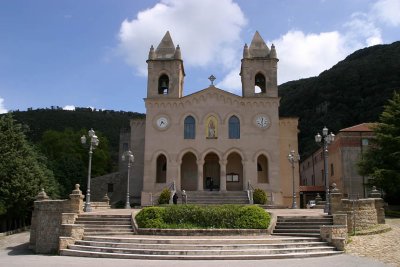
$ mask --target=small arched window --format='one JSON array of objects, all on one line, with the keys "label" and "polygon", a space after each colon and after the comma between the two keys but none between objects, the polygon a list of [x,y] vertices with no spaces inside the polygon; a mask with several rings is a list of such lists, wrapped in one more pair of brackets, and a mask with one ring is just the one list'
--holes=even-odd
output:
[{"label": "small arched window", "polygon": [[258,179],[258,183],[269,183],[268,166],[268,160],[266,156],[264,155],[260,155],[257,159],[257,169]]},{"label": "small arched window", "polygon": [[164,95],[168,94],[169,90],[169,79],[167,75],[164,74],[160,76],[158,83],[158,94]]},{"label": "small arched window", "polygon": [[166,156],[162,154],[157,157],[156,176],[156,182],[159,183],[166,183],[167,162]]},{"label": "small arched window", "polygon": [[240,139],[240,122],[239,118],[235,116],[231,116],[229,120],[229,139]]},{"label": "small arched window", "polygon": [[255,77],[255,93],[266,93],[266,80],[264,75],[260,73],[258,73]]},{"label": "small arched window", "polygon": [[195,139],[195,119],[191,116],[187,116],[184,121],[184,139]]}]

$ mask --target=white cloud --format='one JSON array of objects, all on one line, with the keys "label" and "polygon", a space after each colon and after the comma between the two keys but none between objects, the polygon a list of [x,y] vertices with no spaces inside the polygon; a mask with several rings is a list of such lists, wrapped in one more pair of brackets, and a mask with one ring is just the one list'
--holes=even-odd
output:
[{"label": "white cloud", "polygon": [[395,26],[400,26],[400,0],[381,0],[379,1],[378,1],[373,5],[371,15],[375,17],[378,20],[390,26],[397,27]]},{"label": "white cloud", "polygon": [[73,105],[67,105],[63,107],[63,110],[66,110],[75,111],[75,106]]},{"label": "white cloud", "polygon": [[128,64],[134,66],[140,75],[146,75],[146,61],[150,44],[156,48],[166,31],[169,30],[174,41],[175,45],[180,44],[182,51],[182,56],[187,66],[197,66],[204,67],[211,62],[216,65],[219,64],[228,69],[236,59],[237,50],[241,45],[241,41],[239,35],[241,30],[246,24],[246,20],[239,6],[231,0],[221,0],[217,1],[211,0],[188,0],[184,1],[176,0],[163,0],[151,8],[138,13],[137,17],[132,20],[125,20],[121,25],[119,36],[119,51],[125,58]]},{"label": "white cloud", "polygon": [[[269,47],[273,42],[276,46],[278,58],[280,59],[278,65],[278,84],[293,80],[315,76],[330,68],[351,53],[358,49],[365,47],[383,43],[378,17],[382,21],[384,17],[386,22],[394,26],[400,24],[400,0],[380,0],[371,7],[368,13],[355,13],[343,24],[343,28],[334,31],[317,33],[305,33],[299,30],[292,30],[269,43]],[[233,92],[238,93],[241,88],[241,81],[238,75],[241,66],[237,66],[227,74],[218,85]]]},{"label": "white cloud", "polygon": [[4,99],[0,97],[0,114],[6,113],[8,112],[4,105]]}]

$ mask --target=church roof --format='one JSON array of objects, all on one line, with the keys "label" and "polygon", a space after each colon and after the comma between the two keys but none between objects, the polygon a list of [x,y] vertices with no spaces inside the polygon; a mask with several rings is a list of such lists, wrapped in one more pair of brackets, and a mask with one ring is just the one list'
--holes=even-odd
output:
[{"label": "church roof", "polygon": [[173,42],[170,34],[169,31],[167,31],[157,48],[155,52],[156,54],[156,58],[174,58],[175,50],[175,46]]}]

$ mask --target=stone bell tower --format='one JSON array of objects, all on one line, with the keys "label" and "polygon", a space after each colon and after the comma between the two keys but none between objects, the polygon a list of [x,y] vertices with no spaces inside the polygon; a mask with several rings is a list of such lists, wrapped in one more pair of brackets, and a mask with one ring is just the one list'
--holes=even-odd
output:
[{"label": "stone bell tower", "polygon": [[278,97],[277,76],[277,64],[278,60],[275,48],[273,43],[270,50],[258,32],[256,31],[249,48],[246,43],[243,52],[243,58],[241,61],[241,72],[240,72],[242,84],[242,97]]},{"label": "stone bell tower", "polygon": [[153,46],[151,46],[147,62],[148,64],[148,79],[147,98],[181,98],[183,94],[183,86],[185,73],[179,45],[175,47],[169,32],[168,30],[155,51]]}]

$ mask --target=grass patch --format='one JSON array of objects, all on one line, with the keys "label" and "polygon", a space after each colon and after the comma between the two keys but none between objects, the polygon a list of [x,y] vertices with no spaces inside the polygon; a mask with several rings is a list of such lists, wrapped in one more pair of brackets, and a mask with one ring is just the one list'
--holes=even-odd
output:
[{"label": "grass patch", "polygon": [[270,223],[270,214],[260,207],[253,205],[222,205],[210,206],[188,205],[172,205],[174,206],[156,207],[148,207],[141,210],[136,216],[136,220],[139,228],[181,229],[267,229]]}]

